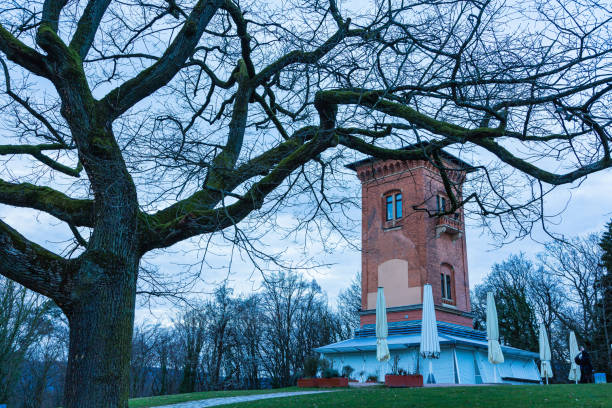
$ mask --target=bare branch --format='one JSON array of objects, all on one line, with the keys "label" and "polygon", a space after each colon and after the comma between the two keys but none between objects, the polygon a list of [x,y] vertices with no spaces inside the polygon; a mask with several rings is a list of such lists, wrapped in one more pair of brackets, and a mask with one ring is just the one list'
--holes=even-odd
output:
[{"label": "bare branch", "polygon": [[184,63],[192,53],[209,22],[221,5],[221,0],[199,0],[178,34],[166,51],[154,64],[106,95],[101,102],[109,112],[111,117],[116,118],[140,101],[168,83],[182,67]]},{"label": "bare branch", "polygon": [[62,150],[67,148],[63,145],[59,144],[42,144],[40,145],[0,145],[0,155],[7,155],[26,154],[30,155],[51,168],[69,176],[78,178],[82,169],[82,166],[80,162],[74,169],[58,162],[57,162],[41,152],[48,150]]}]

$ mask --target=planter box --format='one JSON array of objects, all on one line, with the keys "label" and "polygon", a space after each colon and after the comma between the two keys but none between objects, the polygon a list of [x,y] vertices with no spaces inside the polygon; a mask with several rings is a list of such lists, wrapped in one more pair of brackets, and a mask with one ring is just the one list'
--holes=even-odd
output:
[{"label": "planter box", "polygon": [[423,379],[422,375],[385,375],[385,385],[388,387],[423,387]]},{"label": "planter box", "polygon": [[312,388],[317,387],[316,378],[303,378],[297,380],[297,386],[301,388]]},{"label": "planter box", "polygon": [[348,378],[338,377],[332,378],[308,378],[298,379],[297,383],[298,387],[303,388],[310,388],[317,387],[324,388],[347,387],[349,382]]},{"label": "planter box", "polygon": [[316,380],[318,387],[323,388],[347,387],[348,387],[348,378],[339,377],[335,377],[333,378],[317,378]]}]

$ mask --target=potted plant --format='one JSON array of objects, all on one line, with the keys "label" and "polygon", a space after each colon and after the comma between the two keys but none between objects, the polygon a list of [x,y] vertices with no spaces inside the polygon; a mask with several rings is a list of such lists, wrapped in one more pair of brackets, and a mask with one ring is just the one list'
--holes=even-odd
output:
[{"label": "potted plant", "polygon": [[319,367],[319,359],[314,357],[308,357],[304,362],[304,371],[303,369],[304,377],[297,380],[297,386],[303,388],[310,388],[317,387],[317,379],[315,378]]},{"label": "potted plant", "polygon": [[374,383],[378,382],[378,376],[375,374],[369,374],[366,380],[367,383]]},{"label": "potted plant", "polygon": [[396,355],[393,360],[392,369],[391,373],[385,375],[385,385],[388,387],[423,387],[423,379],[422,375],[418,374],[414,371],[409,372],[399,367],[399,362],[400,358]]},{"label": "potted plant", "polygon": [[354,368],[349,365],[346,365],[342,367],[342,377],[350,379],[349,380],[349,382],[355,382],[358,381],[350,378],[353,372],[354,372]]},{"label": "potted plant", "polygon": [[327,368],[322,372],[323,378],[317,379],[317,383],[318,387],[324,388],[343,387],[348,387],[348,378],[340,377],[339,372],[335,369],[331,368]]}]

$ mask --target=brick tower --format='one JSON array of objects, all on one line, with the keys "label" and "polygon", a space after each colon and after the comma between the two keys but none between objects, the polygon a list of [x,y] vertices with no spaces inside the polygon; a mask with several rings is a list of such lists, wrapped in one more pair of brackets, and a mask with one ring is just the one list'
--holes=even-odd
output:
[{"label": "brick tower", "polygon": [[[347,166],[356,172],[362,184],[362,302],[361,325],[375,323],[376,292],[378,286],[384,287],[388,322],[397,322],[421,319],[423,285],[429,282],[432,286],[437,320],[472,327],[472,317],[470,310],[469,288],[464,227],[464,217],[462,208],[452,216],[430,216],[425,209],[432,214],[450,206],[439,170],[427,160],[378,160],[366,159]],[[443,151],[441,157],[446,168],[461,169],[450,173],[454,185],[460,187],[469,168],[468,164]]]}]

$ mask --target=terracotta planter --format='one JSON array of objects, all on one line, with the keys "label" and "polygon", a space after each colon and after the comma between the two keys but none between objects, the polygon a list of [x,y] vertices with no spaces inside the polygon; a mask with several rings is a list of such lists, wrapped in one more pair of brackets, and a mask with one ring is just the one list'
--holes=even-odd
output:
[{"label": "terracotta planter", "polygon": [[344,387],[348,387],[349,382],[348,378],[338,377],[332,378],[306,378],[298,379],[297,386],[301,388],[311,388],[316,387],[325,388]]},{"label": "terracotta planter", "polygon": [[339,377],[335,377],[333,378],[317,378],[316,380],[318,387],[323,388],[347,387],[348,387],[348,378]]},{"label": "terracotta planter", "polygon": [[297,386],[301,388],[312,388],[317,387],[317,379],[315,378],[303,378],[297,380]]},{"label": "terracotta planter", "polygon": [[388,387],[423,387],[423,379],[422,375],[385,375],[385,385]]}]

